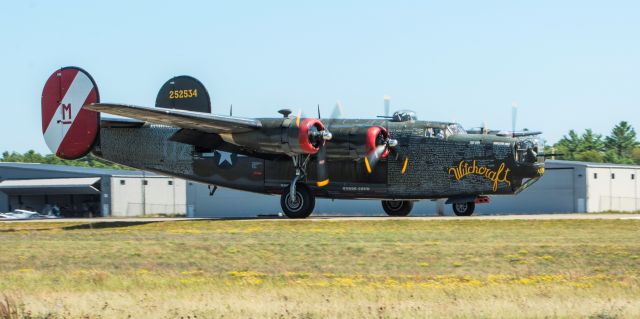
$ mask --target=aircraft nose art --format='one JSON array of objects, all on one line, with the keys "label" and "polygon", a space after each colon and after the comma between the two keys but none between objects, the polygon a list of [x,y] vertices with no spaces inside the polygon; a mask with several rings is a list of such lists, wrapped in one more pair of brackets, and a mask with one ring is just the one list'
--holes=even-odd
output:
[{"label": "aircraft nose art", "polygon": [[54,72],[47,80],[43,90],[41,102],[42,130],[47,146],[59,157],[66,159],[74,159],[86,155],[92,147],[98,133],[99,125],[99,113],[82,109],[83,105],[99,102],[99,94],[96,84],[87,72],[77,67],[65,67]]}]

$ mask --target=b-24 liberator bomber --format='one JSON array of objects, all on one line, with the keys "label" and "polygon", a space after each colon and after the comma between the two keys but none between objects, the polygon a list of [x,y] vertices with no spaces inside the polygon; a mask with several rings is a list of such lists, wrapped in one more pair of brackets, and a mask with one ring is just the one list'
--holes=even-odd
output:
[{"label": "b-24 liberator bomber", "polygon": [[[212,185],[264,194],[280,195],[283,213],[290,218],[306,218],[314,211],[315,197],[337,199],[378,199],[389,216],[407,216],[416,200],[445,199],[457,215],[468,216],[472,214],[476,204],[489,202],[489,195],[517,194],[539,179],[544,173],[543,147],[537,136],[539,132],[504,132],[486,131],[466,132],[458,123],[421,121],[410,111],[400,111],[373,119],[340,119],[340,108],[336,107],[328,118],[315,117],[305,117],[288,109],[278,110],[279,116],[271,118],[249,118],[212,114],[210,96],[201,82],[190,76],[173,77],[160,88],[154,107],[137,106],[101,102],[96,83],[86,71],[76,67],[65,67],[54,72],[47,80],[42,93],[42,130],[47,145],[59,158],[76,159],[89,153],[115,163]],[[111,118],[101,117],[101,113],[119,116]]]}]

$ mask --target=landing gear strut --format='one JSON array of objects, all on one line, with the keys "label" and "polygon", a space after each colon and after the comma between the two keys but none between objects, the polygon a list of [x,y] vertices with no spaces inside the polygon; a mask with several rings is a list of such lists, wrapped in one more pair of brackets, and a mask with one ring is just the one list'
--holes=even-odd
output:
[{"label": "landing gear strut", "polygon": [[306,185],[298,183],[299,180],[303,180],[306,175],[306,167],[311,156],[295,155],[291,157],[296,171],[296,175],[289,186],[284,189],[281,198],[281,206],[284,214],[290,218],[306,218],[312,213],[315,206],[315,197]]},{"label": "landing gear strut", "polygon": [[382,206],[387,215],[392,216],[397,216],[395,217],[401,216],[403,217],[409,215],[413,207],[413,201],[402,201],[386,200],[382,200]]}]

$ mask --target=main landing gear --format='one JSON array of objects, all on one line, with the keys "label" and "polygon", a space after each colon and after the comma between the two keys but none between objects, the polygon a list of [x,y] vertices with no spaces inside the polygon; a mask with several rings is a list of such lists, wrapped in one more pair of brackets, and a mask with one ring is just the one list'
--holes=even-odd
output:
[{"label": "main landing gear", "polygon": [[414,202],[410,201],[388,200],[382,200],[382,206],[384,210],[389,216],[402,217],[409,215],[413,207]]},{"label": "main landing gear", "polygon": [[309,161],[310,156],[295,155],[291,157],[296,171],[296,175],[289,186],[284,189],[280,201],[283,212],[287,217],[299,219],[310,216],[315,206],[315,196],[306,185],[297,182],[306,176],[306,167]]},{"label": "main landing gear", "polygon": [[293,193],[290,192],[290,188],[286,188],[281,197],[281,205],[283,212],[287,217],[296,219],[305,218],[311,215],[315,206],[315,197],[306,185],[299,184],[295,187],[291,187],[294,189]]}]

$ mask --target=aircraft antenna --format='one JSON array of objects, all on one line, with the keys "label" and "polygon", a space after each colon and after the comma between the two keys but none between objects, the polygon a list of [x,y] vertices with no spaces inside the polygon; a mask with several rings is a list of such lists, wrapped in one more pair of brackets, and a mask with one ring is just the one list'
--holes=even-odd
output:
[{"label": "aircraft antenna", "polygon": [[513,101],[512,104],[512,136],[515,136],[516,126],[517,115],[518,103],[515,101]]},{"label": "aircraft antenna", "polygon": [[319,104],[318,103],[317,108],[318,119],[321,119],[320,108]]},{"label": "aircraft antenna", "polygon": [[230,104],[230,109],[229,116],[233,116],[233,106],[234,105]]}]

